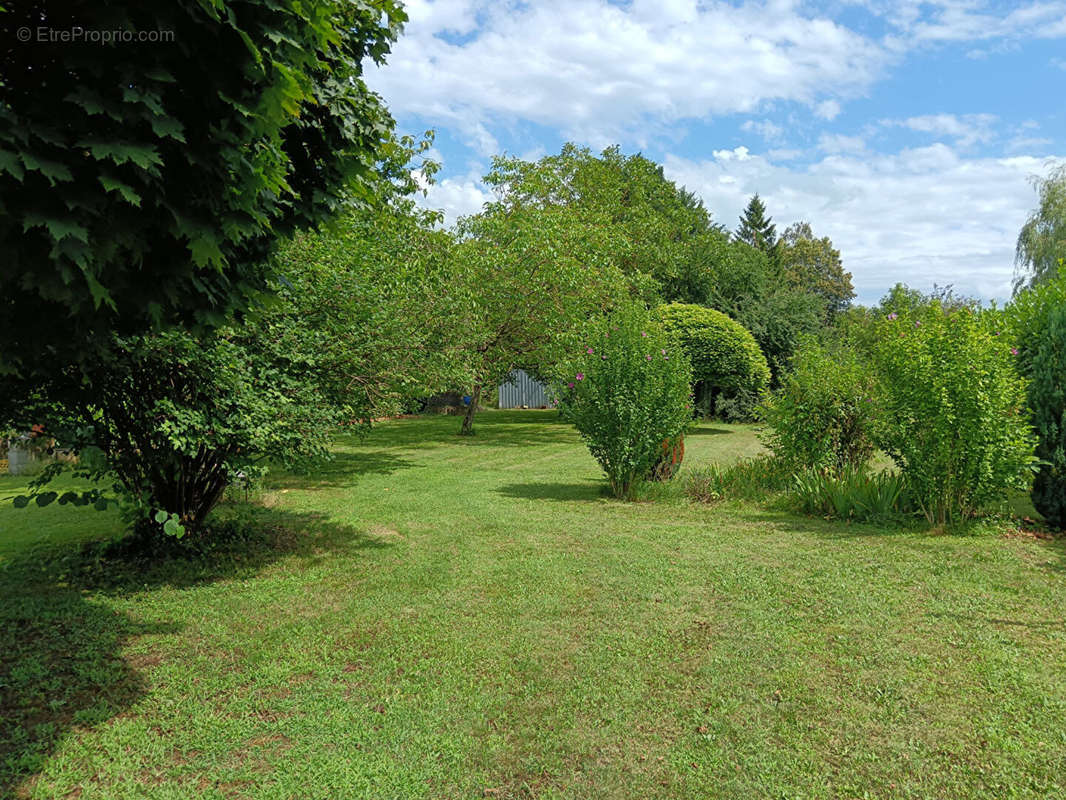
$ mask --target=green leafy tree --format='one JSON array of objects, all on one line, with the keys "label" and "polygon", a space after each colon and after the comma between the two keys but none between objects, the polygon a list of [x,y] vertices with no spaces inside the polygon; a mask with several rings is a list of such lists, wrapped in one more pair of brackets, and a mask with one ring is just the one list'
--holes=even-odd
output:
[{"label": "green leafy tree", "polygon": [[673,303],[657,308],[654,315],[668,333],[676,339],[692,365],[696,403],[708,412],[713,410],[715,397],[752,396],[751,406],[770,385],[770,371],[765,358],[753,336],[743,326],[717,310],[695,305]]},{"label": "green leafy tree", "polygon": [[936,300],[908,314],[892,312],[878,322],[870,354],[878,380],[879,424],[878,445],[895,461],[916,501],[931,524],[940,525],[973,517],[987,504],[1003,497],[1009,488],[1027,488],[1032,477],[1035,437],[1025,410],[1025,381],[1017,372],[1009,337],[1000,335],[1005,321],[996,310],[946,309]]},{"label": "green leafy tree", "polygon": [[564,417],[573,423],[607,476],[613,495],[622,499],[632,499],[639,484],[646,480],[667,449],[682,436],[691,418],[690,401],[691,369],[677,342],[660,327],[642,307],[624,307],[610,316],[598,320],[574,356],[564,364],[560,404]]},{"label": "green leafy tree", "polygon": [[450,233],[435,226],[436,220],[408,204],[397,208],[349,212],[321,231],[301,233],[280,247],[275,263],[285,280],[278,292],[280,302],[271,306],[257,321],[258,336],[291,352],[300,353],[315,365],[314,381],[347,418],[365,420],[398,412],[406,402],[467,383],[470,379],[464,344],[458,337],[463,313],[451,263],[454,242]]},{"label": "green leafy tree", "polygon": [[1066,528],[1066,262],[1060,260],[1058,274],[1053,278],[1046,277],[1036,286],[1018,294],[1008,310],[1013,326],[1020,371],[1028,378],[1027,397],[1033,424],[1039,438],[1035,454],[1042,461],[1035,477],[1031,494],[1034,506],[1053,527]]},{"label": "green leafy tree", "polygon": [[624,155],[618,147],[607,148],[598,156],[587,149],[567,143],[559,153],[531,162],[513,158],[497,158],[486,182],[506,193],[507,203],[565,206],[599,224],[611,225],[626,242],[615,254],[616,265],[629,277],[633,286],[643,298],[649,300],[656,294],[667,299],[691,299],[685,291],[693,244],[701,235],[720,229],[697,196],[668,180],[661,166],[641,155]]},{"label": "green leafy tree", "polygon": [[[322,233],[304,234],[280,247],[276,265],[284,279],[272,302],[242,324],[196,335],[176,329],[153,334],[114,338],[106,355],[91,365],[56,371],[16,393],[26,399],[9,407],[6,414],[24,428],[38,422],[47,434],[82,454],[75,470],[108,486],[141,532],[191,533],[200,530],[227,485],[255,476],[267,461],[296,466],[324,458],[337,425],[358,423],[364,431],[373,417],[394,412],[406,398],[421,396],[463,380],[461,351],[450,336],[454,321],[448,315],[450,236],[407,204],[392,208],[350,213]],[[56,497],[46,486],[60,463],[43,476],[36,495],[45,502]],[[107,503],[98,489],[72,500]]]},{"label": "green leafy tree", "polygon": [[1057,275],[1057,265],[1060,259],[1066,258],[1066,163],[1054,169],[1047,177],[1034,179],[1039,198],[1039,206],[1030,215],[1018,236],[1015,261],[1018,272],[1015,284],[1016,292],[1027,286],[1035,286],[1042,282],[1055,279]]},{"label": "green leafy tree", "polygon": [[752,333],[768,362],[775,385],[786,369],[792,355],[803,336],[816,334],[822,326],[825,315],[825,300],[807,291],[790,285],[781,279],[765,253],[743,242],[730,240],[725,234],[713,231],[699,237],[693,244],[691,268],[688,274],[690,291],[693,302],[719,310],[740,323]]},{"label": "green leafy tree", "polygon": [[737,241],[743,242],[765,254],[774,268],[778,267],[778,240],[775,227],[771,217],[766,216],[766,208],[757,192],[750,200],[740,218],[740,223],[734,235]]},{"label": "green leafy tree", "polygon": [[484,212],[461,220],[457,227],[458,242],[453,253],[453,288],[463,309],[456,331],[464,345],[470,380],[470,400],[460,433],[472,434],[474,417],[484,388],[494,386],[518,366],[543,374],[551,373],[589,319],[611,308],[627,291],[627,285],[613,258],[624,245],[616,228],[566,206],[504,202],[493,203]]},{"label": "green leafy tree", "polygon": [[839,251],[835,249],[829,237],[815,238],[808,222],[801,222],[788,226],[779,244],[779,257],[785,281],[794,288],[810,293],[824,300],[827,324],[834,316],[847,308],[855,295],[850,272],[844,272]]},{"label": "green leafy tree", "polygon": [[[406,16],[396,0],[349,3],[338,0],[181,1],[172,3],[6,4],[0,13],[5,45],[0,52],[0,252],[0,373],[50,371],[60,353],[97,361],[92,343],[110,347],[112,331],[128,336],[162,323],[221,325],[271,284],[268,254],[277,238],[336,214],[345,202],[365,202],[379,196],[379,161],[387,157],[393,123],[381,99],[367,89],[361,77],[364,60],[382,63]],[[17,41],[15,29],[163,30],[169,38],[161,43]]]}]

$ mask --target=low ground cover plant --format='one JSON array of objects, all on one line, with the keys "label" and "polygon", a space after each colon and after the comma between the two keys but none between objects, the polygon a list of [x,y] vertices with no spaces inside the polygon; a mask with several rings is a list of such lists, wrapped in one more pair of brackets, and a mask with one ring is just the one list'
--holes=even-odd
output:
[{"label": "low ground cover plant", "polygon": [[838,472],[807,470],[794,476],[791,491],[791,496],[798,510],[808,514],[865,522],[881,522],[913,514],[913,506],[904,478],[896,472],[872,473],[857,467],[849,466]]},{"label": "low ground cover plant", "polygon": [[566,365],[561,382],[559,403],[564,417],[573,423],[607,477],[613,496],[631,500],[639,483],[648,477],[663,453],[663,443],[677,441],[691,421],[691,367],[677,345],[642,308],[627,307],[592,324],[585,346]]},{"label": "low ground cover plant", "polygon": [[782,491],[788,486],[791,474],[781,461],[765,455],[742,459],[727,465],[716,463],[688,470],[684,474],[684,493],[689,500],[699,503],[712,503],[727,499],[736,499],[752,501],[761,500]]}]

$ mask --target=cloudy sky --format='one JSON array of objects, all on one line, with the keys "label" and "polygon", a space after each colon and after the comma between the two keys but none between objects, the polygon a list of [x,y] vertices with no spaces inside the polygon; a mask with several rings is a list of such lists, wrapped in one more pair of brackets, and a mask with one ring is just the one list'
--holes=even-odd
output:
[{"label": "cloudy sky", "polygon": [[1037,198],[1029,180],[1066,155],[1066,0],[846,0],[812,3],[785,0],[714,2],[691,0],[410,0],[408,26],[385,67],[371,72],[368,82],[385,97],[404,132],[436,129],[436,157],[444,166],[427,202],[453,217],[478,210],[487,195],[480,180],[496,152],[534,158],[556,151],[567,140],[599,149],[615,143],[661,162],[670,178],[700,194],[716,219],[733,229],[749,195],[760,192],[780,230],[795,220],[809,219],[817,235],[830,235],[854,277],[859,302],[873,303],[897,280],[922,289],[944,283],[987,299],[1009,297],[1015,236]]}]

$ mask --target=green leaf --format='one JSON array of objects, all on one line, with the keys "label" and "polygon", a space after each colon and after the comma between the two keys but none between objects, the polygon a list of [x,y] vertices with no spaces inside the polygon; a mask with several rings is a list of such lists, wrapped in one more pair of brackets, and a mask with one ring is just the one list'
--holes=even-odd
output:
[{"label": "green leaf", "polygon": [[24,495],[20,495],[13,498],[13,506],[16,508],[24,508],[28,506],[30,498]]},{"label": "green leaf", "polygon": [[72,504],[76,505],[78,497],[76,493],[68,491],[62,494],[58,499],[58,504],[63,505]]},{"label": "green leaf", "polygon": [[72,237],[84,243],[88,243],[88,231],[82,226],[70,221],[52,217],[45,217],[39,214],[33,213],[26,215],[23,221],[23,231],[29,230],[34,227],[46,227],[54,241],[58,242],[67,237]]},{"label": "green leaf", "polygon": [[206,234],[190,238],[188,247],[192,255],[193,262],[198,266],[204,266],[212,264],[220,264],[223,260],[223,255],[215,238]]},{"label": "green leaf", "polygon": [[0,150],[0,171],[7,172],[21,182],[24,176],[24,169],[19,159],[16,154],[6,151]]},{"label": "green leaf", "polygon": [[167,511],[160,509],[155,513],[154,518],[156,522],[161,524],[167,521],[169,515]]},{"label": "green leaf", "polygon": [[164,533],[180,539],[185,533],[185,528],[178,522],[176,518],[172,517],[167,519],[163,526]]},{"label": "green leaf", "polygon": [[109,292],[99,281],[93,273],[83,268],[83,274],[88,285],[93,301],[95,308],[99,309],[101,305],[105,304],[114,309],[115,307],[114,301]]},{"label": "green leaf", "polygon": [[57,181],[72,181],[73,177],[66,165],[25,152],[21,152],[21,159],[27,170],[39,171],[47,177],[52,186],[55,186]]},{"label": "green leaf", "polygon": [[183,143],[187,142],[184,136],[184,126],[177,120],[170,117],[155,117],[151,119],[151,125],[154,133],[158,136],[171,138]]},{"label": "green leaf", "polygon": [[107,192],[118,191],[122,196],[128,202],[135,206],[139,207],[141,203],[141,196],[128,185],[106,174],[102,174],[98,179]]}]

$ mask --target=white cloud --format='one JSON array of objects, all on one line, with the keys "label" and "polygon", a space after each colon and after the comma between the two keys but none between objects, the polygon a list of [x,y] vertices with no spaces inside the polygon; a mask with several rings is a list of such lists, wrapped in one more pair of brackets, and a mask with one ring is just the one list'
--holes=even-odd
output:
[{"label": "white cloud", "polygon": [[841,105],[835,100],[825,100],[817,105],[814,110],[815,115],[820,118],[826,120],[833,120],[841,113]]},{"label": "white cloud", "polygon": [[994,126],[999,119],[993,114],[971,114],[960,116],[949,114],[937,114],[911,117],[906,119],[894,120],[890,119],[882,120],[880,124],[886,127],[903,127],[914,131],[928,133],[953,140],[958,146],[967,147],[980,143],[988,143],[996,138]]},{"label": "white cloud", "polygon": [[945,144],[937,144],[886,155],[830,155],[806,167],[794,167],[774,162],[761,155],[747,153],[744,160],[716,157],[701,161],[670,157],[665,161],[666,175],[700,194],[717,219],[732,228],[752,193],[759,192],[780,229],[799,219],[810,220],[817,234],[830,236],[843,255],[845,268],[851,271],[860,302],[875,303],[897,280],[925,290],[933,284],[954,284],[956,289],[983,297],[1006,299],[1010,294],[1014,245],[1018,231],[1036,200],[1028,176],[1046,171],[1046,161],[1030,156],[1007,158],[964,158]]},{"label": "white cloud", "polygon": [[[924,42],[944,42],[983,41],[1032,37],[1041,38],[1055,38],[1066,34],[1066,3],[1062,0],[1038,0],[1025,4],[998,4],[982,0],[888,0],[869,4],[871,9],[882,14],[886,20],[900,31],[903,46]],[[996,48],[970,51],[974,57],[984,57]]]},{"label": "white cloud", "polygon": [[769,120],[748,120],[741,125],[741,129],[746,132],[750,132],[758,134],[761,138],[768,142],[778,142],[782,140],[784,132],[783,128]]},{"label": "white cloud", "polygon": [[564,135],[597,145],[613,142],[635,129],[662,133],[679,120],[740,112],[750,113],[778,101],[795,101],[813,106],[825,117],[839,112],[836,99],[861,92],[879,77],[889,57],[879,43],[824,17],[806,17],[788,0],[768,0],[735,6],[723,3],[704,4],[693,0],[635,0],[624,7],[601,0],[547,0],[535,3],[420,0],[409,7],[410,21],[384,68],[368,70],[368,80],[396,112],[421,115],[459,128],[483,152],[493,144],[478,131],[493,123],[520,120],[560,128]]},{"label": "white cloud", "polygon": [[850,136],[839,134],[823,134],[819,136],[818,148],[822,151],[829,154],[848,153],[858,154],[864,152],[866,148],[865,141],[862,136]]},{"label": "white cloud", "polygon": [[447,225],[453,223],[458,217],[476,213],[482,210],[483,204],[493,199],[493,193],[481,182],[480,171],[475,168],[465,176],[445,178],[429,186],[425,197],[419,198],[419,202],[426,208],[443,211]]}]

